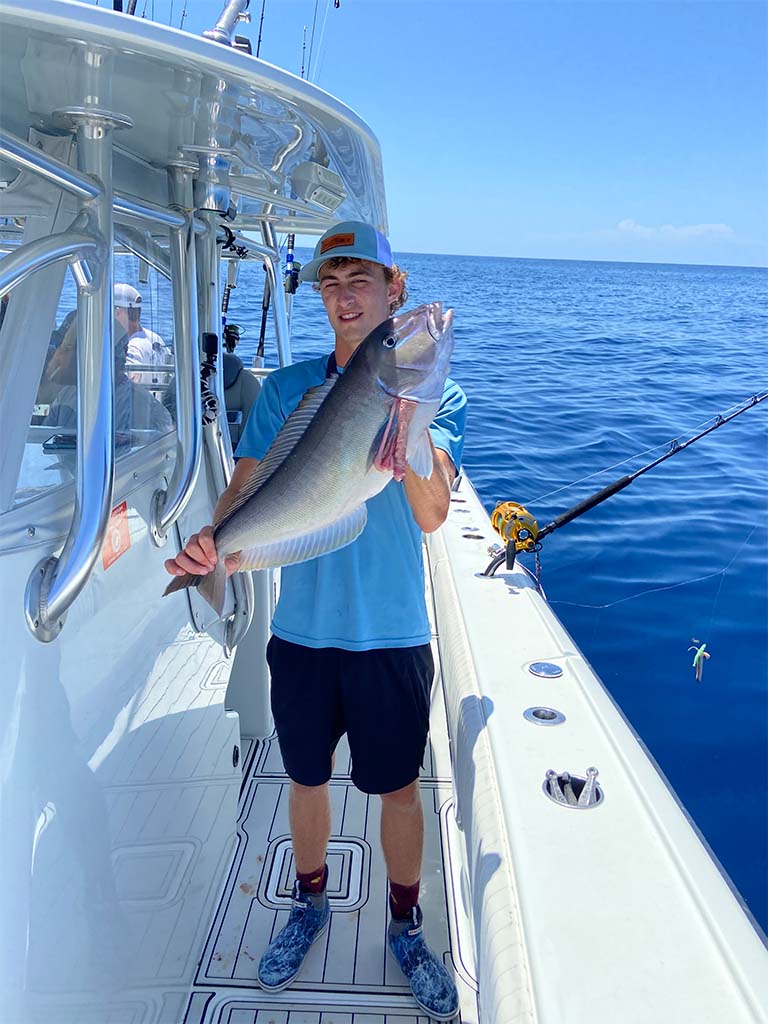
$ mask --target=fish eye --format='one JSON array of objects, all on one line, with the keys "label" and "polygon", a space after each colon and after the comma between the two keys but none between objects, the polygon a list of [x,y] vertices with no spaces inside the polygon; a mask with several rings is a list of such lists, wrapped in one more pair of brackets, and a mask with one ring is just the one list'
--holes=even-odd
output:
[{"label": "fish eye", "polygon": [[396,344],[396,339],[394,335],[391,334],[384,337],[383,341],[383,345],[388,348],[393,348]]}]

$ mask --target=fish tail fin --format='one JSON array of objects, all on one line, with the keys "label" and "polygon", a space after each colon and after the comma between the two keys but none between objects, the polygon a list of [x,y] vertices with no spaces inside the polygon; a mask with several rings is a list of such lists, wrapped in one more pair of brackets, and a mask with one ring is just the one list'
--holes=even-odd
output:
[{"label": "fish tail fin", "polygon": [[176,577],[165,589],[163,596],[191,587],[198,587],[202,577],[189,573],[182,576]]},{"label": "fish tail fin", "polygon": [[225,561],[223,558],[218,561],[214,570],[203,577],[198,585],[198,589],[200,593],[214,609],[220,618],[222,614],[225,602],[227,579],[228,579]]}]

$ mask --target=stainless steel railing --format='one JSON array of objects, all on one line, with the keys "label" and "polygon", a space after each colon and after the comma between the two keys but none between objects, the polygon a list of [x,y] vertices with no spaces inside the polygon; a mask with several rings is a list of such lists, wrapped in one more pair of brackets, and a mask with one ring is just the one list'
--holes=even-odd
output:
[{"label": "stainless steel railing", "polygon": [[[49,156],[39,157],[43,175],[66,188],[94,180],[100,182],[100,188],[86,192],[81,218],[87,219],[90,238],[72,254],[78,290],[77,312],[78,352],[77,464],[74,513],[61,554],[44,559],[32,572],[26,589],[25,612],[30,631],[43,643],[55,639],[62,627],[67,611],[86,584],[105,538],[112,503],[114,480],[114,395],[112,242],[112,128],[127,121],[101,112],[78,111],[72,114],[77,133],[78,174],[63,172]],[[52,253],[51,238],[33,243],[2,261],[29,259],[30,250],[37,253],[42,266],[45,246]],[[30,169],[37,170],[39,165],[31,162]]]},{"label": "stainless steel railing", "polygon": [[213,30],[204,30],[203,36],[213,41],[227,45],[232,45],[232,35],[238,23],[242,20],[250,20],[250,16],[246,12],[249,5],[249,0],[229,0],[219,17]]},{"label": "stainless steel railing", "polygon": [[87,175],[72,168],[67,164],[12,134],[5,131],[0,131],[0,153],[7,161],[24,170],[28,170],[84,200],[96,200],[102,193],[102,188],[97,181]]},{"label": "stainless steel railing", "polygon": [[[208,221],[211,229],[209,235],[198,238],[198,292],[202,321],[207,331],[220,335],[221,319],[219,244],[217,238],[218,216],[202,210],[200,216]],[[226,422],[226,411],[220,355],[219,366],[213,381],[219,414],[215,422],[207,424],[204,428],[204,441],[209,456],[208,465],[216,492],[220,495],[230,482],[233,463],[229,432]],[[247,631],[253,618],[254,604],[254,588],[251,573],[235,573],[230,579],[234,598],[234,611],[227,625],[225,637],[225,650],[230,653]]]},{"label": "stainless steel railing", "polygon": [[[197,297],[197,273],[194,223],[191,214],[186,214],[183,227],[170,228],[170,256],[174,301],[174,331],[176,362],[177,455],[172,476],[167,488],[156,492],[153,499],[149,534],[158,545],[163,544],[168,531],[181,514],[188,503],[198,479],[202,453],[202,405],[200,383],[200,360]],[[173,199],[179,208],[189,210],[192,204],[192,185],[188,173],[178,167],[169,170],[169,181]]]},{"label": "stainless steel railing", "polygon": [[[94,236],[75,229],[69,230],[29,242],[3,258],[0,262],[0,297],[34,273],[64,259],[71,264],[77,264],[86,259],[97,259],[103,246]],[[83,218],[78,218],[78,224],[83,225]],[[102,251],[101,258],[105,257]]]}]

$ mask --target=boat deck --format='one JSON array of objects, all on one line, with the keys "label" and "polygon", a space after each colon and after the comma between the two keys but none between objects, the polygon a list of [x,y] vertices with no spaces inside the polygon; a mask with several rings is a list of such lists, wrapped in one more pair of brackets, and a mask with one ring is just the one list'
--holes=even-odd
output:
[{"label": "boat deck", "polygon": [[[351,759],[345,736],[338,746],[330,791],[333,825],[328,854],[329,892],[333,912],[327,933],[311,948],[298,979],[284,992],[263,993],[256,982],[258,962],[267,944],[287,921],[294,868],[288,820],[289,784],[275,735],[265,740],[243,738],[243,779],[238,822],[238,840],[231,868],[202,953],[184,1024],[425,1024],[430,1020],[417,1008],[401,970],[386,950],[387,910],[387,875],[379,838],[380,800],[358,791],[350,778]],[[420,782],[425,821],[425,848],[420,897],[427,940],[453,973],[460,991],[462,1021],[468,1024],[478,1020],[471,933],[461,901],[460,840],[453,811],[450,755],[437,644],[433,641],[437,669],[433,692],[430,739]]]}]

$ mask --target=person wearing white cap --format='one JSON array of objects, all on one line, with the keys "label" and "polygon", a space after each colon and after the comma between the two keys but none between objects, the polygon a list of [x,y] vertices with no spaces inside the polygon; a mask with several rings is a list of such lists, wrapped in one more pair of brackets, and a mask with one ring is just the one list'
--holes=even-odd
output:
[{"label": "person wearing white cap", "polygon": [[[326,854],[332,824],[328,787],[335,744],[346,731],[352,756],[351,780],[360,791],[381,796],[381,838],[389,882],[389,947],[406,976],[419,1007],[435,1020],[451,1020],[459,1011],[457,990],[448,969],[425,942],[418,899],[423,850],[423,819],[418,780],[428,734],[430,693],[434,672],[424,591],[421,531],[434,532],[448,516],[451,483],[461,463],[467,397],[449,377],[437,415],[429,428],[434,464],[430,478],[421,478],[409,468],[402,482],[392,481],[367,504],[367,525],[357,539],[346,547],[281,570],[281,591],[267,651],[271,677],[271,699],[280,751],[291,783],[289,813],[297,874],[289,919],[263,952],[256,977],[266,991],[280,991],[297,977],[312,944],[328,926],[333,902],[328,900]],[[388,239],[370,224],[352,221],[336,224],[319,239],[312,260],[300,271],[300,279],[316,284],[335,338],[334,351],[275,370],[266,379],[241,435],[232,481],[217,503],[214,523],[226,512],[307,390],[343,370],[367,335],[405,302],[405,273],[394,264]],[[183,551],[164,564],[172,575],[209,573],[217,562],[211,526],[189,539]],[[228,572],[237,568],[237,555],[227,558]]]},{"label": "person wearing white cap", "polygon": [[128,341],[126,365],[129,378],[136,383],[151,384],[167,384],[170,377],[169,372],[149,371],[130,371],[130,365],[167,366],[172,363],[172,354],[159,335],[141,325],[142,296],[137,289],[126,283],[116,283],[114,287],[114,300],[115,318],[126,333]]}]

